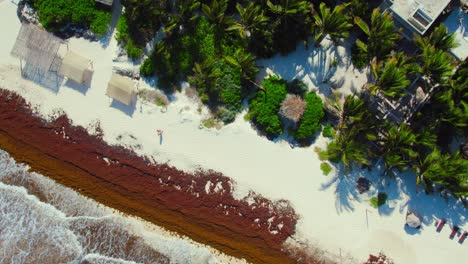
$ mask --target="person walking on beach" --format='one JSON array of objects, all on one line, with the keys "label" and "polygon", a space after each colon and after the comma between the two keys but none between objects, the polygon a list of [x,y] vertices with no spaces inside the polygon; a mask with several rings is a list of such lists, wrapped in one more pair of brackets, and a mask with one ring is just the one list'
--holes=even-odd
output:
[{"label": "person walking on beach", "polygon": [[162,144],[163,130],[162,129],[158,129],[156,130],[158,135],[160,139],[160,146]]}]

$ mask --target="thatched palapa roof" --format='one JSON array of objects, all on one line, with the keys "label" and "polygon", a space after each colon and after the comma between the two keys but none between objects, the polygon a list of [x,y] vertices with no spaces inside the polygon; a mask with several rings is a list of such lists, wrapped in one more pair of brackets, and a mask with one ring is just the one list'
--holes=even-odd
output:
[{"label": "thatched palapa roof", "polygon": [[300,96],[296,95],[289,94],[284,100],[281,105],[281,107],[279,113],[284,117],[291,120],[296,123],[300,120],[304,112],[306,107],[306,103],[305,102]]},{"label": "thatched palapa roof", "polygon": [[118,74],[113,73],[112,77],[108,84],[106,95],[118,101],[127,105],[131,105],[136,94],[134,86],[134,82],[129,78]]},{"label": "thatched palapa roof", "polygon": [[31,65],[45,72],[49,71],[50,68],[63,41],[63,40],[44,30],[37,26],[30,24],[22,24],[13,48],[10,55],[12,55],[26,61],[26,63]]}]

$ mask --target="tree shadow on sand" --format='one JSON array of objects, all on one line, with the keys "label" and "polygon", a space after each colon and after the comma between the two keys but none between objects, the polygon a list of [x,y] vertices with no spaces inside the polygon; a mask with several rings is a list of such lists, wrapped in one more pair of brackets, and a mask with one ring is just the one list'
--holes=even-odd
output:
[{"label": "tree shadow on sand", "polygon": [[269,59],[259,60],[260,71],[257,77],[257,82],[260,82],[270,74],[274,74],[288,81],[295,79],[301,80],[312,90],[318,90],[318,92],[326,96],[331,96],[332,90],[342,88],[345,82],[345,76],[337,76],[335,73],[345,71],[351,66],[349,60],[344,59],[350,56],[350,44],[348,40],[343,43],[336,45],[331,41],[327,39],[320,47],[311,46],[307,48],[303,43],[298,43],[296,50],[286,56],[277,55]]},{"label": "tree shadow on sand", "polygon": [[348,170],[346,174],[343,165],[339,164],[335,166],[337,170],[335,174],[330,180],[326,182],[321,185],[320,190],[326,190],[330,188],[334,188],[335,196],[335,207],[337,212],[340,213],[344,211],[354,211],[354,202],[361,202],[362,197],[356,187],[356,183],[359,177],[363,176],[363,171],[356,169]]},{"label": "tree shadow on sand", "polygon": [[[402,226],[408,234],[415,234],[421,231],[426,226],[432,226],[436,220],[446,219],[450,226],[454,225],[463,226],[466,222],[468,218],[468,210],[464,207],[462,202],[451,196],[444,197],[438,192],[431,194],[426,194],[421,187],[417,187],[414,173],[408,171],[401,173],[396,178],[390,178],[387,176],[383,176],[383,167],[379,161],[370,170],[353,167],[346,175],[341,164],[336,165],[337,173],[328,181],[321,186],[320,190],[325,190],[330,188],[334,188],[336,197],[335,206],[338,213],[345,211],[353,211],[355,203],[369,203],[370,197],[374,197],[380,192],[385,192],[387,195],[387,202],[376,210],[380,216],[389,216],[396,212],[405,215],[408,211],[416,213],[420,218],[422,223],[421,230],[413,231],[404,227],[404,216],[402,220]],[[372,186],[367,193],[360,194],[356,187],[356,183],[359,177],[364,177],[370,181]]]}]

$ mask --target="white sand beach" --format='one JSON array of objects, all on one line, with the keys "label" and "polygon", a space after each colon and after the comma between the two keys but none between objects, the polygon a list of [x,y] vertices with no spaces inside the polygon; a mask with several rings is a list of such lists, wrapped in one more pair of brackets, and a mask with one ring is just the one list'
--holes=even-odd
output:
[{"label": "white sand beach", "polygon": [[[9,56],[21,24],[16,15],[16,6],[9,1],[0,2],[0,31],[2,35],[0,46],[0,87],[18,92],[35,107],[40,115],[48,117],[60,109],[72,119],[74,124],[87,127],[99,121],[107,142],[133,148],[138,154],[152,156],[159,162],[165,162],[185,170],[193,170],[199,167],[220,171],[237,182],[236,195],[242,199],[250,189],[270,199],[289,199],[300,218],[295,239],[312,243],[328,251],[344,263],[362,262],[371,253],[384,252],[398,263],[459,263],[463,259],[468,259],[468,240],[463,244],[449,238],[450,228],[453,223],[468,231],[468,211],[452,199],[445,201],[442,197],[416,192],[415,178],[407,173],[396,179],[387,179],[383,182],[379,165],[371,171],[355,169],[347,176],[333,172],[325,177],[320,169],[320,161],[313,149],[317,146],[324,148],[327,140],[320,135],[312,146],[305,148],[292,148],[287,141],[281,138],[273,141],[259,135],[243,117],[244,113],[239,115],[234,123],[224,126],[220,130],[200,128],[200,123],[206,116],[206,109],[198,113],[199,105],[182,92],[174,95],[166,112],[160,107],[138,99],[133,108],[112,101],[104,94],[115,64],[132,66],[130,63],[112,61],[118,52],[117,41],[112,37],[106,42],[93,42],[83,39],[70,38],[68,48],[93,61],[94,74],[89,88],[63,81],[57,89],[51,89],[21,78],[18,59]],[[274,73],[286,79],[299,78],[304,80],[311,89],[317,89],[320,94],[327,95],[331,85],[344,95],[360,89],[366,81],[366,74],[355,70],[349,61],[349,49],[334,47],[325,40],[325,48],[315,49],[311,45],[307,51],[301,43],[296,51],[285,57],[276,56],[271,59],[258,61],[262,68],[258,80],[267,74]],[[421,230],[405,229],[405,216],[408,208],[420,214],[423,224]],[[388,203],[379,209],[370,207],[369,200],[379,190],[384,190],[388,195]],[[373,182],[368,194],[360,195],[354,186],[359,176],[365,176]],[[433,222],[441,217],[448,220],[441,233],[437,233]],[[340,55],[336,58],[338,67],[330,69],[334,52]],[[138,89],[154,89],[141,79]],[[162,143],[156,133],[157,128],[164,131]]]}]

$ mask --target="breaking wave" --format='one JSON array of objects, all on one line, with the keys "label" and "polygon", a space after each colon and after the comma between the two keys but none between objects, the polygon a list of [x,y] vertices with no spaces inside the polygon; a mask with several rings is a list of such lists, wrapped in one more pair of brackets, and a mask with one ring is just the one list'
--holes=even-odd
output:
[{"label": "breaking wave", "polygon": [[26,165],[18,164],[4,151],[0,149],[0,263],[126,263],[217,263],[216,257],[206,248],[175,236],[167,236],[150,230],[142,223],[132,218],[124,217],[110,209],[101,205],[94,201],[39,174],[28,172]]}]

